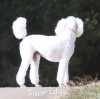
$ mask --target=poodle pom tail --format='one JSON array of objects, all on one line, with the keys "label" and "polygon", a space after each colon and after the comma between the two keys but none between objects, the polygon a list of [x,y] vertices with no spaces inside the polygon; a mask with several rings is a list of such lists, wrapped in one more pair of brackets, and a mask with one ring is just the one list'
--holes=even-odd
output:
[{"label": "poodle pom tail", "polygon": [[25,18],[21,17],[18,18],[14,21],[12,27],[13,31],[13,35],[14,34],[16,38],[21,39],[25,38],[27,35],[26,24],[27,20]]}]

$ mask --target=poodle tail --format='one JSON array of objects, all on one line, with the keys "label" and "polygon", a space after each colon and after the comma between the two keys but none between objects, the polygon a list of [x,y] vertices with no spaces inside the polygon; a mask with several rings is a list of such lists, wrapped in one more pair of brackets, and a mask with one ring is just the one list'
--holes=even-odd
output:
[{"label": "poodle tail", "polygon": [[22,39],[26,37],[27,35],[26,24],[27,20],[25,18],[21,17],[18,18],[14,21],[12,25],[13,33],[17,39]]}]

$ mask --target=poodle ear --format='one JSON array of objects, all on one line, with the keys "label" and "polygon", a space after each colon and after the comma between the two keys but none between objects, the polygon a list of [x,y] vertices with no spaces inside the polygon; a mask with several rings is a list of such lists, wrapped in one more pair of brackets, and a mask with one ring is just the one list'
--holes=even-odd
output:
[{"label": "poodle ear", "polygon": [[65,29],[64,29],[66,25],[66,19],[62,18],[63,19],[59,20],[55,29],[55,34],[58,35],[64,32]]},{"label": "poodle ear", "polygon": [[83,33],[84,24],[82,20],[80,18],[76,18],[76,37],[80,37]]}]

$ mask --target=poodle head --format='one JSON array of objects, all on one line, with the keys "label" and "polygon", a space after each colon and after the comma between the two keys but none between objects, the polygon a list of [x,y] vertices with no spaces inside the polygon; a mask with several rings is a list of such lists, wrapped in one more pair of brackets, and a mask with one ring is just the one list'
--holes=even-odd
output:
[{"label": "poodle head", "polygon": [[59,21],[58,21],[57,25],[55,29],[55,33],[58,35],[59,34],[66,33],[67,30],[70,29],[74,31],[76,35],[76,37],[80,37],[83,33],[83,22],[80,18],[76,18],[72,16],[67,17],[66,19],[64,18]]}]

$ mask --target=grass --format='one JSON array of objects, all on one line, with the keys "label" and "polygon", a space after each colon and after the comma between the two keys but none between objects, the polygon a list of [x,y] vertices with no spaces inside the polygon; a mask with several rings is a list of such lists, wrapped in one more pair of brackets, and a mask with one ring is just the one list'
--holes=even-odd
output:
[{"label": "grass", "polygon": [[94,83],[80,87],[75,87],[73,88],[72,86],[71,90],[68,95],[65,96],[59,99],[100,99],[100,82],[97,83]]}]

